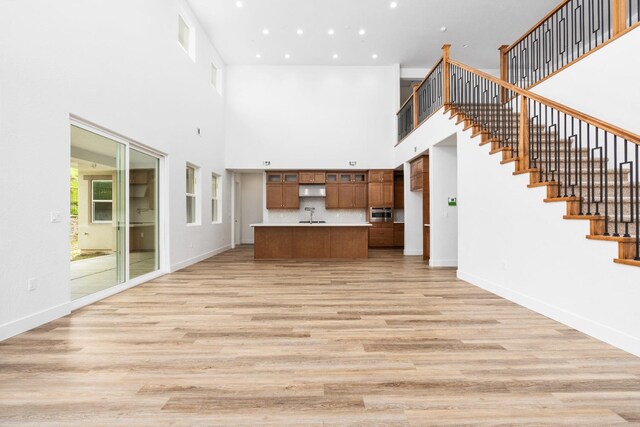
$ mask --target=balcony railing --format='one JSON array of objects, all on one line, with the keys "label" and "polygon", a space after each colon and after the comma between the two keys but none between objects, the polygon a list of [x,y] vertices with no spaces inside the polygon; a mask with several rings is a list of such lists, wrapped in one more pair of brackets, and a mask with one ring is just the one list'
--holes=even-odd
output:
[{"label": "balcony railing", "polygon": [[425,78],[418,85],[414,86],[412,95],[408,98],[397,113],[398,125],[398,143],[444,106],[446,92],[444,75],[445,69],[446,59],[449,53],[450,45],[445,45],[443,49],[445,53],[431,69]]},{"label": "balcony railing", "polygon": [[560,70],[573,63],[595,49],[607,43],[638,23],[638,12],[640,0],[564,0],[531,29],[510,46],[501,46],[501,79],[522,88],[529,88],[551,76]]}]

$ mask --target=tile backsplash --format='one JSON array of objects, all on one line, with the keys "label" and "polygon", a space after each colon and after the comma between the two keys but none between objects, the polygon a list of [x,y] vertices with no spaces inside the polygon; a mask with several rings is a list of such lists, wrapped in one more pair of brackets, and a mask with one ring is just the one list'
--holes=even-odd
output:
[{"label": "tile backsplash", "polygon": [[309,220],[309,212],[304,211],[305,207],[316,207],[313,217],[314,221],[319,220],[329,223],[344,224],[358,224],[367,222],[366,209],[326,209],[325,204],[325,198],[320,197],[314,198],[300,198],[300,208],[297,210],[266,210],[264,217],[264,224],[282,224],[297,223],[302,220]]}]

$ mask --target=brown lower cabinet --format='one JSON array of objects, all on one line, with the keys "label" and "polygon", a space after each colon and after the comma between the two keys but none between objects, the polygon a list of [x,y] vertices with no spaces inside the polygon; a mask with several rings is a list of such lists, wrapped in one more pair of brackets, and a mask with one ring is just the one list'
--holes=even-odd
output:
[{"label": "brown lower cabinet", "polygon": [[394,223],[393,227],[394,231],[394,246],[397,247],[404,247],[404,223]]},{"label": "brown lower cabinet", "polygon": [[372,226],[369,230],[369,247],[394,247],[394,223],[372,223]]},{"label": "brown lower cabinet", "polygon": [[254,258],[259,259],[355,259],[368,257],[368,235],[367,226],[288,226],[259,226],[254,228],[255,243],[254,248]]}]

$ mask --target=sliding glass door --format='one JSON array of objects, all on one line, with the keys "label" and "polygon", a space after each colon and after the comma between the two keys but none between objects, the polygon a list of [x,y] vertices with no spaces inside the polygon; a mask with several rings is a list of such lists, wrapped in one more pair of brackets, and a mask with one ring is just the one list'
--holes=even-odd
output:
[{"label": "sliding glass door", "polygon": [[71,139],[70,204],[71,224],[70,236],[71,244],[71,299],[76,300],[159,270],[160,266],[159,225],[159,193],[160,159],[140,149],[131,147],[129,143],[110,138],[97,131],[93,132],[82,126],[71,125]]},{"label": "sliding glass door", "polygon": [[158,191],[159,159],[136,149],[130,148],[129,153],[130,166],[129,173],[129,278],[134,278],[158,270],[159,266],[158,205]]},{"label": "sliding glass door", "polygon": [[76,126],[71,126],[71,168],[70,172],[71,192],[71,234],[71,296],[73,300],[95,293],[121,283],[125,281],[125,183],[125,145]]}]

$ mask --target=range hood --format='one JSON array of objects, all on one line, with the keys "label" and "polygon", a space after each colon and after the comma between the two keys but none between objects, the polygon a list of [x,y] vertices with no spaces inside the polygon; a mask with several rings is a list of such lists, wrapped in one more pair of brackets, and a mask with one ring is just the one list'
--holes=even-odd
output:
[{"label": "range hood", "polygon": [[326,187],[323,185],[299,185],[299,197],[326,197]]}]

